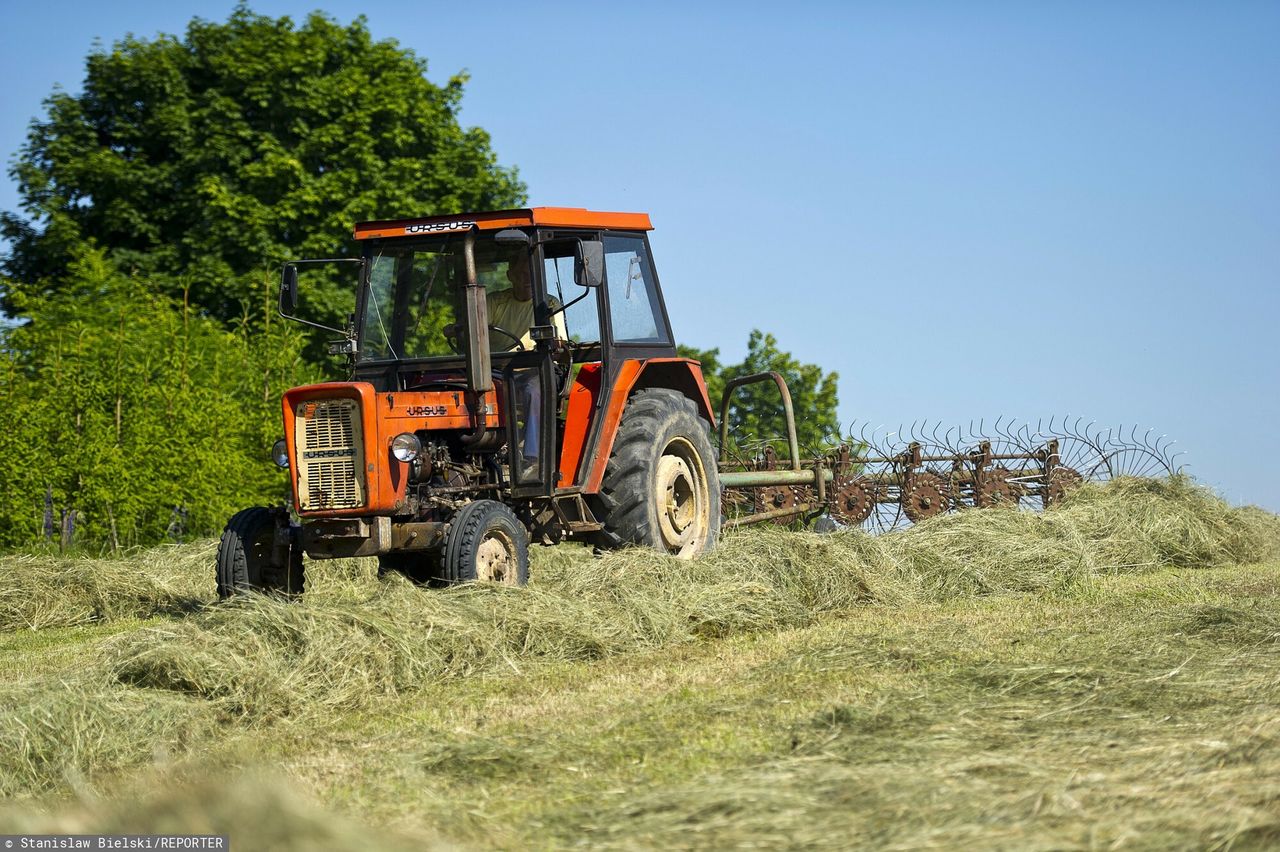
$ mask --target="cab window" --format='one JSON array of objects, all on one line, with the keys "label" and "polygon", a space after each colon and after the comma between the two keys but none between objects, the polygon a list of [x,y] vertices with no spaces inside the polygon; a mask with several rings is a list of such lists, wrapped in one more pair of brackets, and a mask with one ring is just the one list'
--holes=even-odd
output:
[{"label": "cab window", "polygon": [[670,337],[665,325],[644,237],[608,235],[604,238],[605,258],[605,273],[613,340],[618,343],[669,343]]}]

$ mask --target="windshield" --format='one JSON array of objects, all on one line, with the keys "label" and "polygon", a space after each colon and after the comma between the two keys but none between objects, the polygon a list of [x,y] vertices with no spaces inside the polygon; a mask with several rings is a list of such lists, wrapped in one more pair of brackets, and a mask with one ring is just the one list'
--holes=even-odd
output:
[{"label": "windshield", "polygon": [[[368,288],[361,325],[361,361],[457,356],[465,350],[466,321],[462,295],[465,284],[464,235],[454,234],[409,243],[400,241],[375,246],[369,263]],[[513,279],[523,282],[528,293],[527,248],[520,246],[502,246],[482,236],[476,238],[475,255],[478,282],[485,287],[489,303],[512,301]],[[498,334],[491,341],[494,350],[504,350],[512,343]],[[514,333],[521,335],[532,321],[532,303],[524,293],[522,304],[528,304],[529,321]],[[511,317],[507,322],[520,323],[521,318]]]}]

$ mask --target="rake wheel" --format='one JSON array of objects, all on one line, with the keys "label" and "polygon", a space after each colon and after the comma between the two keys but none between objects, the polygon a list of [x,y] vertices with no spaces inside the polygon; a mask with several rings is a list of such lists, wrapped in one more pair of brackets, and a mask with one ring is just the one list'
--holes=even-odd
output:
[{"label": "rake wheel", "polygon": [[874,484],[865,478],[859,477],[838,480],[834,485],[834,499],[829,510],[835,519],[847,525],[858,525],[870,517],[876,505]]},{"label": "rake wheel", "polygon": [[980,508],[987,508],[997,506],[1011,506],[1016,504],[1022,489],[1008,479],[1010,472],[1002,468],[993,468],[981,472],[974,493],[974,501],[976,506]]},{"label": "rake wheel", "polygon": [[950,506],[950,492],[949,483],[942,477],[934,473],[926,471],[911,475],[901,495],[901,501],[904,513],[913,523],[947,512]]},{"label": "rake wheel", "polygon": [[1070,467],[1062,466],[1056,466],[1051,470],[1043,494],[1043,503],[1045,507],[1061,502],[1067,492],[1082,483],[1084,478],[1078,471]]}]

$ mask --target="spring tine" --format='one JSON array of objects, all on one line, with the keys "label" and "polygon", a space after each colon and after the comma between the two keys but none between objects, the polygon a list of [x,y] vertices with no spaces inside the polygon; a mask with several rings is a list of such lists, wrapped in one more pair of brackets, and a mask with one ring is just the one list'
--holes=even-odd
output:
[{"label": "spring tine", "polygon": [[1023,424],[1018,433],[1024,452],[1036,452],[1038,440],[1030,433],[1029,424]]},{"label": "spring tine", "polygon": [[[963,434],[959,427],[951,427],[945,434],[945,438],[947,442],[947,447],[953,454],[963,452],[960,448],[964,442],[961,439]],[[952,432],[956,433],[954,439],[952,437]]]},{"label": "spring tine", "polygon": [[1004,433],[1005,437],[1013,447],[1019,448],[1026,452],[1027,448],[1025,444],[1020,438],[1018,429],[1019,425],[1016,420],[1010,419],[1006,424]]}]

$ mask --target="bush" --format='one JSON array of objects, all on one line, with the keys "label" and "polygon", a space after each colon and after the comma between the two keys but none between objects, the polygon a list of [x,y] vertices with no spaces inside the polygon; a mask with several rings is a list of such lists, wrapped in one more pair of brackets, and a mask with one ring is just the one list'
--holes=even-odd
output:
[{"label": "bush", "polygon": [[[29,321],[0,335],[0,482],[0,546],[27,545],[61,523],[64,512],[75,511],[79,539],[116,545],[154,543],[168,536],[215,534],[231,513],[248,504],[281,499],[283,483],[268,454],[281,429],[280,394],[287,388],[319,377],[300,357],[302,338],[297,330],[271,321],[265,286],[262,314],[246,318],[239,332],[228,332],[218,323],[157,293],[156,283],[120,274],[98,251],[84,251],[59,290],[16,287],[10,292]],[[46,515],[46,493],[54,510]]]}]

